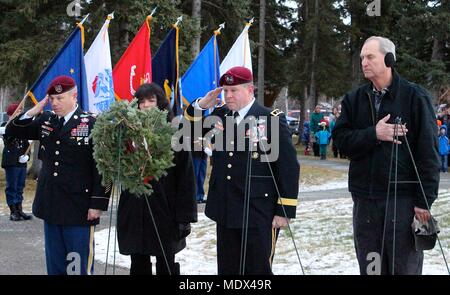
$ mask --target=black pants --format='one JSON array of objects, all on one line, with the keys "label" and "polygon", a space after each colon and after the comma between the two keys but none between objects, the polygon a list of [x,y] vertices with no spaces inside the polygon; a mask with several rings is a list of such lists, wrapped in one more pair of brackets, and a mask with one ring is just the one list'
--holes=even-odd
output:
[{"label": "black pants", "polygon": [[320,155],[320,145],[316,142],[314,142],[313,145],[313,150],[314,156],[319,157]]},{"label": "black pants", "polygon": [[[150,255],[132,254],[131,257],[131,262],[130,275],[152,275],[152,266],[150,258]],[[161,256],[156,256],[156,275],[169,275],[169,273],[165,259]],[[175,255],[167,255],[167,262],[170,268],[170,274],[175,275],[180,275],[179,263],[175,263]]]},{"label": "black pants", "polygon": [[[394,221],[393,223],[394,202],[393,197],[390,197],[386,222],[386,230],[384,240],[383,254],[381,254],[383,242],[383,231],[385,222],[386,200],[376,200],[363,198],[352,193],[354,203],[353,212],[353,220],[354,240],[356,252],[361,274],[404,275],[419,275],[422,273],[423,259],[423,251],[416,251],[414,241],[411,225],[414,215],[414,206],[411,198],[397,198],[397,204],[395,228],[395,251],[394,248]],[[378,255],[378,259],[374,258]]]},{"label": "black pants", "polygon": [[337,158],[339,153],[337,145],[335,144],[335,140],[333,140],[332,143],[332,149],[334,157]]},{"label": "black pants", "polygon": [[[244,274],[249,275],[272,275],[272,263],[275,250],[275,244],[280,230],[273,230],[270,225],[263,228],[248,228],[246,253],[245,260],[245,270]],[[233,275],[240,274],[241,256],[242,229],[229,229],[217,224],[217,251],[218,275]]]}]

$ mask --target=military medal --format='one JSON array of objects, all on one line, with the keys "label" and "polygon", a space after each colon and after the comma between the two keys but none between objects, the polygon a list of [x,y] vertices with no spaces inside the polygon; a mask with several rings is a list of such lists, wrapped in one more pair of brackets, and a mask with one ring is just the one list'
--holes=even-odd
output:
[{"label": "military medal", "polygon": [[42,125],[41,127],[44,129],[48,130],[50,132],[54,130],[54,129],[48,126]]},{"label": "military medal", "polygon": [[83,137],[88,136],[89,130],[89,126],[83,122],[76,127],[76,136],[79,137]]}]

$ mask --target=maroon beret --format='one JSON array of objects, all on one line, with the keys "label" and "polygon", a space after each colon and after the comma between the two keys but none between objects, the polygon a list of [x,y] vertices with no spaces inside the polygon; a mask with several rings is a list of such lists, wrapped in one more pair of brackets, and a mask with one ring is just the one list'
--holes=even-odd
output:
[{"label": "maroon beret", "polygon": [[10,103],[12,104],[8,105],[7,110],[7,112],[6,110],[8,116],[11,116],[16,110],[19,105],[18,103]]},{"label": "maroon beret", "polygon": [[70,90],[77,85],[74,79],[68,76],[59,76],[55,78],[51,81],[51,82],[47,89],[47,94],[51,95],[60,94],[64,93]]},{"label": "maroon beret", "polygon": [[243,84],[248,83],[253,81],[253,77],[252,73],[248,68],[239,66],[235,66],[237,67],[230,68],[220,79],[219,84],[221,86],[227,85],[225,86],[231,86]]}]

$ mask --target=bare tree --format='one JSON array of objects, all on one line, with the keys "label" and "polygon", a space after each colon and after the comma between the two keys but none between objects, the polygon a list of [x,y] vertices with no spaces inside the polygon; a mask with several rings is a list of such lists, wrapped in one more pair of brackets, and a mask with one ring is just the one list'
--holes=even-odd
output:
[{"label": "bare tree", "polygon": [[258,102],[262,105],[264,105],[264,76],[265,66],[264,62],[265,58],[265,26],[266,4],[266,0],[260,0],[260,6],[259,29],[259,39],[258,62],[258,85],[257,96]]},{"label": "bare tree", "polygon": [[194,21],[195,36],[193,40],[192,41],[192,52],[191,50],[192,58],[195,59],[196,58],[200,51],[201,29],[201,7],[202,1],[200,0],[193,0],[192,3],[192,18]]},{"label": "bare tree", "polygon": [[[306,108],[308,96],[308,87],[306,83],[303,89],[304,93],[303,97],[300,97],[300,107],[299,130],[299,134],[296,145],[301,145],[301,139],[304,129],[304,123],[306,119]],[[303,21],[305,26],[309,18],[309,9],[308,0],[299,0],[297,4],[298,12],[298,22]],[[303,54],[304,49],[302,45],[299,45],[297,55],[300,56]],[[304,73],[308,73],[308,68],[309,64],[306,60],[304,63]],[[304,31],[298,29],[298,39],[301,40]]]},{"label": "bare tree", "polygon": [[319,0],[315,0],[315,15],[314,19],[315,23],[313,42],[312,46],[311,63],[310,87],[309,95],[310,95],[311,110],[318,102],[318,98],[316,94],[317,90],[316,89],[316,81],[315,72],[316,68],[317,50],[318,37],[319,25]]}]

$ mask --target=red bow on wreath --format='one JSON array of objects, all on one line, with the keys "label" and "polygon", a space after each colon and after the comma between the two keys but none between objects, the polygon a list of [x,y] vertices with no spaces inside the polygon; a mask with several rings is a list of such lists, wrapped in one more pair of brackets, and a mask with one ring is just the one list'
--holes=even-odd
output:
[{"label": "red bow on wreath", "polygon": [[134,142],[130,139],[129,139],[125,142],[126,148],[125,154],[134,153],[136,151],[136,147]]},{"label": "red bow on wreath", "polygon": [[146,184],[147,184],[152,180],[155,178],[152,176],[148,176],[144,178],[143,182]]}]

